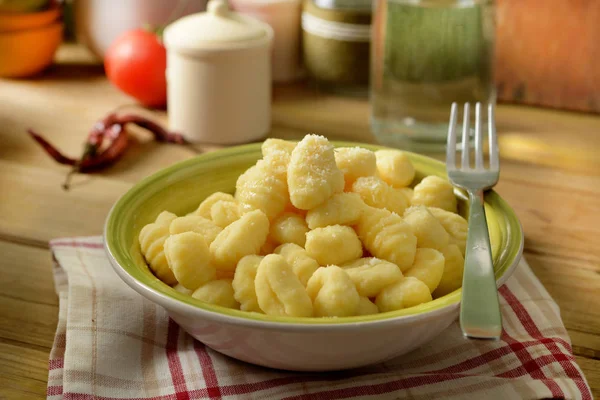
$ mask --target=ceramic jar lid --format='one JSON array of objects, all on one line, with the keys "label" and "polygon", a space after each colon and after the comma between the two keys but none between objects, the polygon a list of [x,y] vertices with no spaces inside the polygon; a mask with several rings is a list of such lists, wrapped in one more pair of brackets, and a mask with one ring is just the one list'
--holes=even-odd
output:
[{"label": "ceramic jar lid", "polygon": [[216,49],[250,47],[271,39],[273,35],[272,29],[269,25],[251,17],[246,16],[230,10],[225,0],[210,0],[207,5],[207,12],[186,16],[169,25],[164,32],[163,38],[166,47],[190,52]]}]

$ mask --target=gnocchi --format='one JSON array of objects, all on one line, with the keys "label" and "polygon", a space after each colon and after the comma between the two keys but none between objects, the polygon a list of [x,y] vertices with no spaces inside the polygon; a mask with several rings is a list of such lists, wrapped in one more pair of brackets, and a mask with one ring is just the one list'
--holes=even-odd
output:
[{"label": "gnocchi", "polygon": [[259,264],[256,276],[255,283],[256,292],[259,308],[269,315],[289,316],[298,317],[310,317],[313,313],[313,304],[305,288],[300,281],[292,271],[292,269],[281,255],[272,254],[264,257]]},{"label": "gnocchi", "polygon": [[201,234],[194,232],[185,232],[178,234],[169,236],[165,241],[164,246],[164,250],[168,264],[178,282],[187,289],[194,290],[203,284],[214,279],[216,274],[216,270],[210,262],[210,254],[209,249],[204,239]]},{"label": "gnocchi", "polygon": [[304,247],[306,240],[306,234],[309,230],[307,225],[305,219],[298,215],[293,213],[284,213],[275,219],[272,224],[270,236],[276,244],[293,243]]},{"label": "gnocchi", "polygon": [[240,212],[238,204],[235,202],[225,201],[219,200],[212,205],[210,213],[211,213],[211,219],[215,225],[219,226],[220,228],[224,228],[240,218]]},{"label": "gnocchi", "polygon": [[447,294],[461,287],[464,268],[464,259],[457,245],[451,244],[442,252],[444,257],[444,270],[439,285],[433,293],[433,296],[437,298]]},{"label": "gnocchi", "polygon": [[306,252],[321,265],[338,265],[360,257],[363,253],[362,249],[362,245],[355,231],[350,227],[338,225],[334,225],[321,228],[317,228],[306,233]]},{"label": "gnocchi", "polygon": [[199,206],[192,214],[193,215],[199,216],[207,219],[211,219],[211,210],[213,205],[219,201],[231,202],[235,202],[234,196],[228,193],[219,192],[215,192],[202,201]]},{"label": "gnocchi", "polygon": [[354,181],[360,177],[374,175],[377,173],[377,169],[375,153],[366,149],[358,147],[344,147],[335,149],[335,160],[338,167],[343,172],[346,187],[350,188]]},{"label": "gnocchi", "polygon": [[362,258],[343,265],[342,267],[346,272],[354,283],[360,296],[368,297],[376,297],[382,289],[402,279],[403,275],[398,266],[387,261],[374,258]]},{"label": "gnocchi", "polygon": [[208,245],[210,245],[222,230],[221,228],[208,219],[194,215],[187,215],[189,216],[177,217],[169,224],[169,234],[173,235],[181,233],[193,231],[202,235]]},{"label": "gnocchi", "polygon": [[448,181],[436,176],[428,176],[415,186],[411,202],[412,205],[424,205],[430,207],[437,207],[453,213],[457,213],[457,200],[454,194],[452,185]]},{"label": "gnocchi", "polygon": [[333,196],[324,203],[310,210],[306,215],[306,221],[309,229],[314,229],[331,225],[352,225],[358,222],[362,213],[365,204],[357,193],[341,193]]},{"label": "gnocchi", "polygon": [[333,147],[324,136],[307,135],[297,145],[292,152],[288,169],[287,180],[291,202],[296,208],[308,210],[323,203],[334,194],[344,191],[344,177],[342,172],[336,165]]},{"label": "gnocchi", "polygon": [[369,206],[377,208],[386,209],[399,215],[402,215],[404,211],[409,205],[405,195],[397,189],[393,188],[377,177],[362,177],[356,180],[352,186],[352,191],[359,194],[363,201]]},{"label": "gnocchi", "polygon": [[413,232],[417,238],[417,247],[422,248],[433,248],[441,251],[446,248],[451,238],[442,225],[428,210],[425,206],[412,206],[404,212],[404,221],[411,227]]},{"label": "gnocchi", "polygon": [[309,279],[319,267],[318,262],[309,255],[304,248],[292,243],[287,243],[275,248],[274,253],[283,256],[284,258],[292,268],[293,272],[304,286],[306,286]]},{"label": "gnocchi", "polygon": [[268,163],[263,160],[259,160],[256,165],[250,168],[237,179],[236,186],[235,198],[238,202],[242,213],[257,210],[263,211],[269,219],[272,219],[284,210],[289,200],[287,185],[285,178],[272,168],[270,168]]},{"label": "gnocchi", "polygon": [[192,297],[201,301],[227,308],[238,309],[239,305],[235,299],[231,279],[221,279],[208,282],[201,286],[193,292]]},{"label": "gnocchi", "polygon": [[330,266],[326,267],[320,267],[309,280],[306,289],[314,305],[314,314],[318,317],[340,317],[356,315],[357,310],[360,302],[360,297],[353,282],[345,271],[339,267],[335,266]]},{"label": "gnocchi", "polygon": [[242,258],[237,265],[233,279],[232,284],[235,299],[240,305],[240,309],[244,311],[263,313],[259,306],[255,286],[255,282],[258,266],[264,257],[253,255],[249,255]]},{"label": "gnocchi", "polygon": [[400,188],[408,186],[413,180],[415,176],[415,169],[406,153],[399,150],[379,150],[375,152],[376,160],[376,164],[377,170],[381,179],[393,187]]},{"label": "gnocchi", "polygon": [[175,276],[169,266],[166,257],[164,250],[164,244],[169,235],[169,229],[168,225],[154,222],[143,227],[139,234],[139,240],[141,252],[149,267],[156,277],[168,285],[172,285],[177,283]]},{"label": "gnocchi", "polygon": [[452,242],[457,245],[464,257],[465,253],[468,230],[468,221],[460,215],[435,207],[429,207],[428,209],[434,217],[438,219],[450,236]]},{"label": "gnocchi", "polygon": [[416,278],[412,277],[405,277],[396,283],[385,288],[377,295],[375,303],[380,312],[385,312],[398,310],[414,306],[431,301],[432,296],[427,285]]},{"label": "gnocchi", "polygon": [[443,254],[437,250],[425,248],[418,248],[415,255],[415,260],[411,268],[406,271],[405,276],[409,277],[413,277],[418,279],[427,285],[429,289],[432,293],[438,286],[442,278],[444,270],[445,259]]},{"label": "gnocchi", "polygon": [[369,208],[364,213],[356,227],[356,230],[366,249],[375,257],[386,260],[398,266],[401,271],[406,271],[413,263],[417,246],[417,239],[409,225],[404,222],[400,216],[385,209]]},{"label": "gnocchi", "polygon": [[307,135],[298,144],[279,139],[266,139],[261,146],[262,158],[238,177],[233,194],[218,191],[207,197],[189,214],[180,216],[168,211],[161,212],[154,221],[143,227],[138,235],[141,253],[153,274],[176,291],[204,302],[248,312],[277,316],[308,317],[342,317],[377,314],[415,306],[447,294],[461,287],[468,223],[458,212],[452,184],[437,176],[428,176],[412,187],[416,173],[408,154],[399,150],[379,150],[375,152],[357,147],[334,148],[324,136]]},{"label": "gnocchi", "polygon": [[244,215],[239,219],[222,230],[211,244],[210,247],[211,260],[217,268],[227,271],[233,271],[239,260],[246,255],[257,254],[265,242],[268,234],[269,226],[269,222],[267,216],[260,210],[255,210]]}]

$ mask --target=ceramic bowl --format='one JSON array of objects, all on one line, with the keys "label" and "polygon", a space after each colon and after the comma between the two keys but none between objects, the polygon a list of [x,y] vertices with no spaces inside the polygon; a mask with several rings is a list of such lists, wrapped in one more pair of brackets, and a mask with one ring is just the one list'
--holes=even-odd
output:
[{"label": "ceramic bowl", "polygon": [[[228,309],[205,303],[180,293],[155,278],[146,265],[139,249],[138,234],[144,225],[153,221],[161,211],[166,210],[182,215],[194,210],[203,199],[215,191],[233,192],[237,177],[261,157],[260,144],[251,144],[206,154],[171,166],[139,182],[117,201],[107,218],[104,235],[106,251],[116,272],[128,285],[151,301],[165,308],[173,320],[192,336],[218,352],[254,364],[281,369],[303,371],[318,371],[348,369],[381,362],[406,353],[432,340],[458,318],[461,289],[425,304],[392,312],[359,317],[321,318],[276,317]],[[506,281],[518,263],[522,253],[523,237],[521,226],[512,209],[494,191],[486,193],[485,204],[493,252],[494,265],[498,286]],[[417,171],[416,181],[427,175],[446,176],[443,163],[424,156],[408,153]],[[357,145],[378,150],[379,146],[333,142],[337,146]]]},{"label": "ceramic bowl", "polygon": [[0,12],[0,32],[20,31],[38,28],[46,26],[55,22],[59,19],[62,13],[60,5],[52,3],[48,8],[42,10],[31,12]]},{"label": "ceramic bowl", "polygon": [[63,25],[61,22],[56,22],[49,25],[39,28],[0,33],[0,77],[28,77],[37,74],[49,66],[52,62],[56,51],[62,41]]}]

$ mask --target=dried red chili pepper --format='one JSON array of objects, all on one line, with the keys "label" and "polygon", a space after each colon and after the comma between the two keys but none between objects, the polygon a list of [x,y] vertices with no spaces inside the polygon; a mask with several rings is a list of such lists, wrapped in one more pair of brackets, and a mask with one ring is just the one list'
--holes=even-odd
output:
[{"label": "dried red chili pepper", "polygon": [[[131,114],[123,116],[117,116],[114,112],[94,124],[90,132],[81,157],[77,159],[70,158],[62,153],[39,134],[30,128],[28,132],[56,162],[73,167],[66,178],[63,188],[68,191],[71,177],[75,173],[96,171],[109,166],[116,162],[126,150],[128,145],[128,137],[123,125],[132,123],[151,132],[156,141],[179,144],[190,144],[182,135],[168,131],[159,125],[147,118]],[[102,147],[106,141],[110,142],[103,150]]]}]

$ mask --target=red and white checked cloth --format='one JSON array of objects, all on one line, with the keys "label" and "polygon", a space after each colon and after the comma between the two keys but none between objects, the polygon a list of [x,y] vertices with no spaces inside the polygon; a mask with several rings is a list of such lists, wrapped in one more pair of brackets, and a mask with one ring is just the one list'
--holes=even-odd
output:
[{"label": "red and white checked cloth", "polygon": [[54,275],[60,306],[58,327],[49,363],[48,398],[53,399],[277,399],[404,399],[536,399],[551,398],[592,400],[592,395],[582,372],[574,360],[569,337],[561,320],[557,306],[523,260],[500,293],[505,330],[500,341],[469,341],[463,338],[456,322],[431,343],[407,355],[386,363],[356,370],[331,373],[295,373],[267,369],[240,362],[217,353],[194,340],[169,319],[165,311],[144,298],[124,284],[112,269],[105,255],[100,237],[53,240],[51,244],[55,260]]}]

